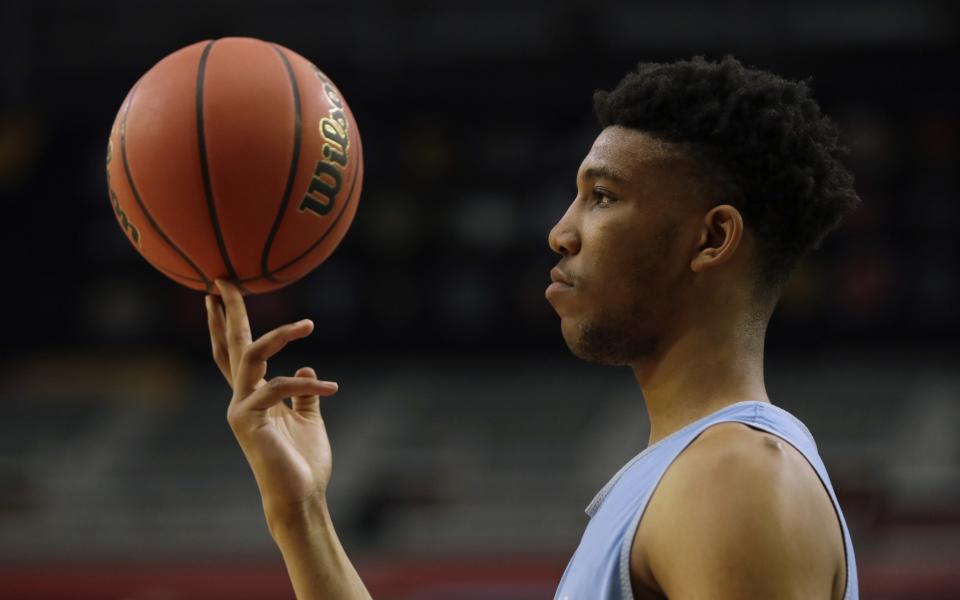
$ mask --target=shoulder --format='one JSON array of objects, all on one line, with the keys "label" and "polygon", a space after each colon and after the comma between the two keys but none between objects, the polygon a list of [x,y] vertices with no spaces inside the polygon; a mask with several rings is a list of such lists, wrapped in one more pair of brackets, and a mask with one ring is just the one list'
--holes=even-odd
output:
[{"label": "shoulder", "polygon": [[708,429],[678,456],[662,479],[644,514],[631,562],[640,558],[667,596],[754,597],[829,597],[843,550],[842,539],[833,506],[813,468],[797,450],[781,438],[738,423],[721,423]]},{"label": "shoulder", "polygon": [[[694,485],[724,491],[724,497],[732,501],[735,506],[742,506],[742,502],[766,502],[774,499],[768,496],[785,487],[802,483],[796,479],[808,465],[802,455],[787,442],[776,436],[740,423],[720,423],[707,429],[679,455],[664,477],[666,485]],[[711,504],[719,508],[724,505],[715,498]]]}]

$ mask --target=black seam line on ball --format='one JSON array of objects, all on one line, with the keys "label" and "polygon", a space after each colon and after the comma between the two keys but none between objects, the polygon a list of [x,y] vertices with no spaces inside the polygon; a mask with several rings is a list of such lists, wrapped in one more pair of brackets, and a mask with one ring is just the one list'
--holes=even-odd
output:
[{"label": "black seam line on ball", "polygon": [[282,265],[274,269],[273,273],[277,273],[292,265],[311,252],[333,231],[350,204],[362,165],[358,164],[355,171],[347,197],[346,201],[342,204],[342,208],[328,229],[311,246],[296,257]]},{"label": "black seam line on ball", "polygon": [[213,287],[212,283],[201,270],[177,244],[172,241],[155,220],[145,205],[136,187],[128,160],[126,146],[126,128],[128,115],[133,102],[138,83],[131,92],[129,100],[125,109],[120,131],[120,139],[121,153],[125,174],[135,200],[149,223],[157,233],[199,276],[208,292],[212,291]]},{"label": "black seam line on ball", "polygon": [[220,254],[228,273],[230,281],[236,284],[242,293],[248,292],[239,281],[229,256],[222,233],[215,205],[210,177],[205,140],[203,103],[205,74],[208,57],[216,40],[211,40],[205,47],[201,55],[199,62],[196,89],[196,116],[199,150],[201,173],[206,201]]},{"label": "black seam line on ball", "polygon": [[274,50],[283,62],[290,81],[294,107],[294,134],[292,158],[287,180],[279,208],[263,249],[261,261],[261,276],[270,281],[277,281],[270,272],[268,263],[270,251],[289,203],[290,198],[298,167],[301,145],[301,135],[302,117],[301,98],[296,76],[286,55],[278,46],[271,44]]}]

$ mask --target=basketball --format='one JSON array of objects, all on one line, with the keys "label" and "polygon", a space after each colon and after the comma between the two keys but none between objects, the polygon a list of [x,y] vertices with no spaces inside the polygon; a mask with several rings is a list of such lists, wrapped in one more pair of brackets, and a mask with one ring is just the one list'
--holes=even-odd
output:
[{"label": "basketball", "polygon": [[244,293],[266,293],[300,279],[329,257],[344,237],[356,213],[363,180],[362,146],[355,119],[339,90],[326,75],[305,58],[282,46],[253,38],[226,38],[199,42],[169,54],[144,74],[128,93],[115,118],[107,146],[106,168],[110,202],[120,227],[138,252],[151,264],[174,281],[193,289],[215,293],[214,278],[234,281]]}]

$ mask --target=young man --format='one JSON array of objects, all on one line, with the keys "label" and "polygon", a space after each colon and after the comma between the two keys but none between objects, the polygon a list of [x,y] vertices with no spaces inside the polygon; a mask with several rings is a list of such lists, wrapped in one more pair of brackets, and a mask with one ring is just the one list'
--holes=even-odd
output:
[{"label": "young man", "polygon": [[[791,270],[859,201],[841,157],[836,129],[820,112],[806,85],[744,67],[730,56],[717,64],[698,59],[668,64],[642,64],[611,92],[597,92],[595,103],[602,130],[578,170],[576,198],[550,233],[549,244],[561,256],[545,295],[561,318],[561,331],[572,352],[587,361],[632,367],[643,394],[651,422],[650,446],[620,470],[587,509],[591,519],[555,596],[562,600],[667,598],[851,600],[858,597],[854,550],[842,513],[811,435],[797,419],[770,404],[763,380],[763,349],[767,323]],[[266,362],[288,342],[311,333],[310,320],[283,326],[252,342],[242,297],[230,283],[218,282],[225,313],[214,295],[206,298],[215,360],[234,390],[227,417],[259,484],[269,528],[284,556],[298,598],[368,598],[368,593],[339,543],[324,502],[331,461],[318,399],[336,392],[337,384],[318,380],[310,368],[265,382]],[[292,396],[292,410],[282,403]]]}]

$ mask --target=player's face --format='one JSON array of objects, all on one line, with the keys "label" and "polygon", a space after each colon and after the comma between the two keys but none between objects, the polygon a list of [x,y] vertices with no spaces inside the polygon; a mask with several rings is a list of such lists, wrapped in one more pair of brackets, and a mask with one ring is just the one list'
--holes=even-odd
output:
[{"label": "player's face", "polygon": [[639,131],[618,127],[607,127],[599,135],[577,172],[577,196],[549,235],[550,247],[562,257],[550,276],[553,280],[545,295],[560,317],[563,337],[574,354],[586,360],[608,364],[625,364],[656,352],[661,341],[676,324],[684,291],[690,280],[689,257],[681,250],[693,246],[691,223],[697,214],[691,196],[696,194],[683,161],[667,151],[663,143]]}]

